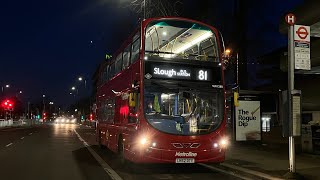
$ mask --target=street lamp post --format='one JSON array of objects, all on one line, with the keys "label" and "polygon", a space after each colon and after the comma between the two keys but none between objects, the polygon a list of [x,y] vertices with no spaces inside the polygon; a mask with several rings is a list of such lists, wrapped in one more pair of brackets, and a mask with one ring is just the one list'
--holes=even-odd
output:
[{"label": "street lamp post", "polygon": [[43,108],[42,117],[45,112],[45,97],[47,97],[43,94],[42,98],[43,96]]},{"label": "street lamp post", "polygon": [[[84,81],[84,85],[85,89],[84,95],[87,95],[87,83],[86,78],[84,78],[81,76],[77,79],[82,82],[83,81]],[[89,108],[89,112],[91,112],[91,98],[89,98],[89,105],[90,103]],[[82,113],[82,110],[81,111]]]},{"label": "street lamp post", "polygon": [[[30,102],[28,100],[27,112],[28,110],[28,116],[27,114],[28,119],[31,119],[30,112]],[[31,122],[32,122],[32,121],[31,120]]]},{"label": "street lamp post", "polygon": [[4,85],[6,86],[1,86],[2,93],[3,93],[5,88],[10,88],[10,85],[8,84]]},{"label": "street lamp post", "polygon": [[55,102],[50,101],[49,104],[49,113],[48,111],[49,118],[52,118],[53,117],[52,106],[54,103]]},{"label": "street lamp post", "polygon": [[82,77],[79,77],[78,80],[80,81],[84,81],[85,88],[86,90],[86,79]]},{"label": "street lamp post", "polygon": [[77,95],[78,93],[78,87],[77,89],[74,85],[71,89],[72,91],[76,91]]}]

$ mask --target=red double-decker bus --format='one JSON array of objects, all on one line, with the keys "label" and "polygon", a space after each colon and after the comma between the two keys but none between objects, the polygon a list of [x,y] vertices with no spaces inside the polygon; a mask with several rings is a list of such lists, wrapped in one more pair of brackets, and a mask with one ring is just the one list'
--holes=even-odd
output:
[{"label": "red double-decker bus", "polygon": [[137,163],[176,163],[223,162],[225,158],[225,149],[227,142],[225,135],[226,118],[225,105],[225,95],[221,45],[222,41],[217,30],[209,25],[189,19],[176,17],[152,18],[143,20],[140,25],[133,34],[113,56],[114,57],[100,67],[100,78],[97,89],[97,140],[100,146],[105,146],[124,159]]}]

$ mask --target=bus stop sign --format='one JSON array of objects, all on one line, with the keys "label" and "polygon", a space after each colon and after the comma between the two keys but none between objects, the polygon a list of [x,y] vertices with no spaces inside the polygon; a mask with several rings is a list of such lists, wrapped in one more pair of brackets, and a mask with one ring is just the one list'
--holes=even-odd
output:
[{"label": "bus stop sign", "polygon": [[291,26],[295,24],[296,20],[296,18],[294,14],[290,13],[286,15],[285,18],[285,19],[288,25],[289,24]]}]

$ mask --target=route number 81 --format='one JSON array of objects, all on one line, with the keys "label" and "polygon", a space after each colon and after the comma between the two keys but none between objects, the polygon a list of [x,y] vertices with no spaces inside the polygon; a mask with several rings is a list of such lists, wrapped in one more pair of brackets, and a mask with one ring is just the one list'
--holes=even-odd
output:
[{"label": "route number 81", "polygon": [[198,72],[198,79],[201,80],[207,80],[208,77],[207,76],[208,72],[207,74],[207,71],[201,70]]}]

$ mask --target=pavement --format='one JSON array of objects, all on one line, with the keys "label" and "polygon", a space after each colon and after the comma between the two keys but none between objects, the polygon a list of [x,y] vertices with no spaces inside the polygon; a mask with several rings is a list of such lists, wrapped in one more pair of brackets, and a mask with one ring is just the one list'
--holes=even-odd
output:
[{"label": "pavement", "polygon": [[[255,143],[246,143],[236,142],[231,145],[228,150],[226,154],[226,160],[221,166],[241,171],[245,173],[253,174],[263,179],[285,179],[285,174],[289,172],[288,167],[289,167],[288,148],[287,146],[279,145],[277,148],[277,145],[273,144],[272,145]],[[300,175],[299,179],[315,180],[320,179],[320,156],[318,155],[305,154],[301,153],[296,153],[296,172]]]}]

